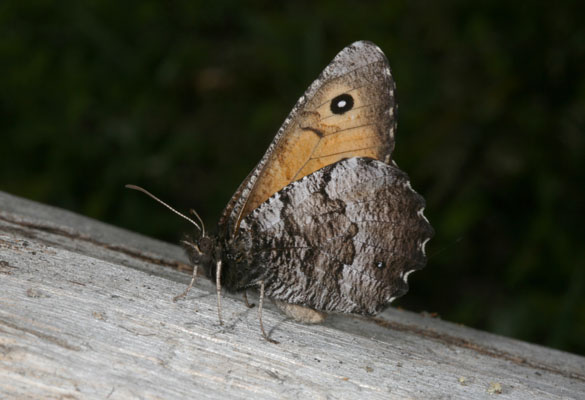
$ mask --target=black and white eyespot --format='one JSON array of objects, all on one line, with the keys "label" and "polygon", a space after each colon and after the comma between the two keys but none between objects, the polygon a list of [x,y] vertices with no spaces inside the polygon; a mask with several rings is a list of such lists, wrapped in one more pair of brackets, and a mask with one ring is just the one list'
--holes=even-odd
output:
[{"label": "black and white eyespot", "polygon": [[349,94],[345,93],[340,95],[339,95],[332,99],[330,106],[332,113],[341,115],[348,111],[352,109],[354,105],[354,98]]}]

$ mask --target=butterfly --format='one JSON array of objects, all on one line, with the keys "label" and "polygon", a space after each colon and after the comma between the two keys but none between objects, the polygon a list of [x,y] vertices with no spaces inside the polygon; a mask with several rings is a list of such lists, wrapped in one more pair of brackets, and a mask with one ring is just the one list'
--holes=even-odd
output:
[{"label": "butterfly", "polygon": [[216,281],[219,319],[221,324],[221,290],[246,293],[247,289],[258,288],[260,293],[258,310],[261,331],[265,339],[274,342],[265,332],[261,319],[263,298],[271,298],[279,308],[295,320],[307,323],[320,323],[328,312],[374,315],[408,290],[407,277],[426,265],[425,245],[435,233],[424,215],[425,200],[411,188],[407,174],[399,169],[392,158],[396,120],[395,85],[387,59],[379,47],[369,41],[360,41],[343,48],[300,98],[279,130],[261,160],[241,184],[223,211],[216,235],[208,235],[202,225],[198,238],[182,241],[194,266],[193,278],[183,297],[191,287],[200,268],[208,278]]}]

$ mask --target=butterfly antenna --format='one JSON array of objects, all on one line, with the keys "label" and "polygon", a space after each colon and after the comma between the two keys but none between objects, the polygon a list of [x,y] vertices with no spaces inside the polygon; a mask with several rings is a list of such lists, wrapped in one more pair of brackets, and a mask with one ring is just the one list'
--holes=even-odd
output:
[{"label": "butterfly antenna", "polygon": [[202,228],[202,236],[205,237],[205,229],[204,224],[202,219],[199,215],[194,209],[190,209],[190,212],[194,215],[196,216],[200,223]]},{"label": "butterfly antenna", "polygon": [[[131,189],[139,191],[147,195],[167,208],[176,214],[190,222],[197,227],[200,231],[204,233],[204,231],[195,221],[181,213],[176,210],[143,188],[135,185],[128,184],[124,187]],[[201,221],[200,217],[199,220]]]}]

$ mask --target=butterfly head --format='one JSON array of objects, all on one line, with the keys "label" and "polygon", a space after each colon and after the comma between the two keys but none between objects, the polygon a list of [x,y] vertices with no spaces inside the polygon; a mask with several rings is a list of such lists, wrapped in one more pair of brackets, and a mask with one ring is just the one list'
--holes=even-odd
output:
[{"label": "butterfly head", "polygon": [[195,239],[188,237],[181,241],[193,265],[203,270],[205,277],[214,278],[215,274],[215,264],[219,256],[220,249],[219,248],[217,239],[203,234],[200,237]]},{"label": "butterfly head", "polygon": [[206,276],[210,276],[210,272],[215,270],[209,266],[213,264],[218,257],[220,250],[217,245],[217,240],[213,237],[207,235],[202,219],[195,210],[191,209],[191,213],[198,219],[199,223],[179,212],[169,205],[143,188],[135,185],[126,185],[127,188],[139,191],[147,195],[181,217],[193,224],[200,232],[200,236],[195,240],[189,237],[187,237],[181,242],[185,247],[193,265],[201,267],[204,269]]}]

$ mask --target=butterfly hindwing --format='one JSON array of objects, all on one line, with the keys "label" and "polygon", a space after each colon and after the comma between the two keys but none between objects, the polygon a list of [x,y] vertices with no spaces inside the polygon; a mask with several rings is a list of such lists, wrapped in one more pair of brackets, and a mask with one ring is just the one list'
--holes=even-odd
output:
[{"label": "butterfly hindwing", "polygon": [[242,220],[228,257],[233,260],[239,260],[231,271],[235,275],[226,279],[234,284],[233,290],[242,289],[263,280],[266,286],[266,296],[274,299],[305,306],[318,310],[367,314],[374,314],[395,298],[405,293],[408,288],[406,278],[411,271],[422,268],[425,263],[424,245],[433,232],[422,212],[425,200],[410,188],[407,175],[396,167],[372,159],[350,158],[324,168],[288,185],[254,210]]},{"label": "butterfly hindwing", "polygon": [[394,145],[395,113],[394,85],[387,59],[379,48],[372,43],[363,41],[352,44],[340,52],[299,100],[281,127],[264,156],[233,196],[225,210],[219,223],[220,234],[231,237],[236,233],[241,220],[272,195],[294,181],[345,158],[360,156],[389,162]]}]

